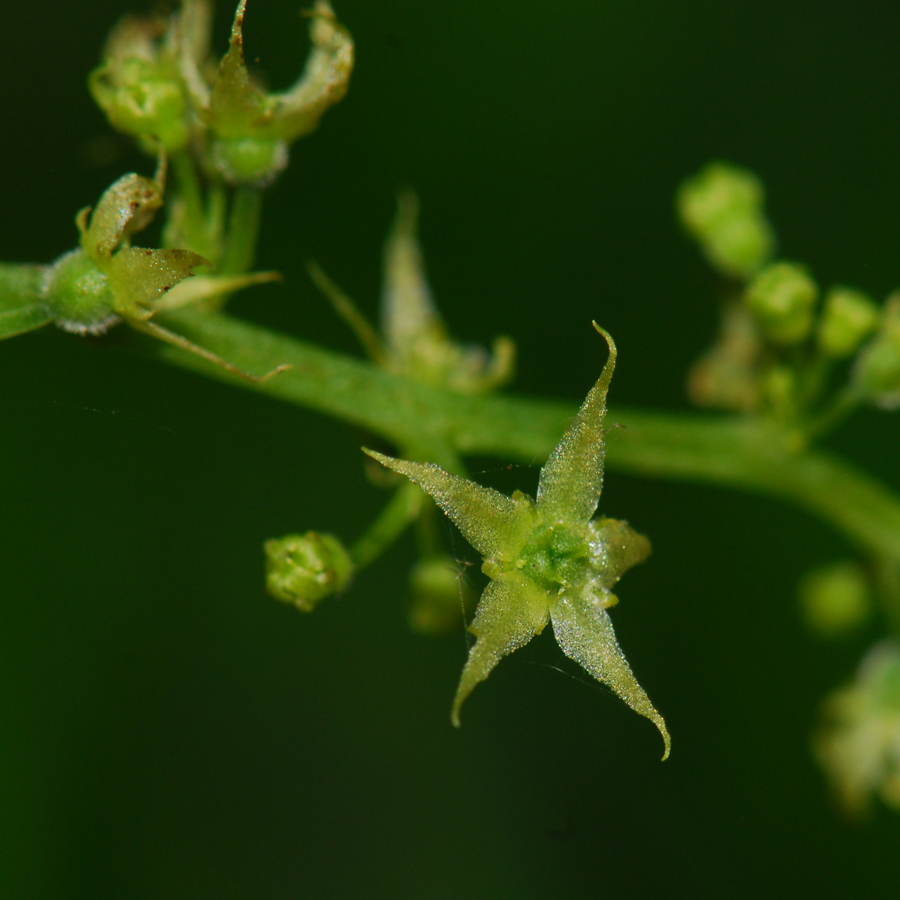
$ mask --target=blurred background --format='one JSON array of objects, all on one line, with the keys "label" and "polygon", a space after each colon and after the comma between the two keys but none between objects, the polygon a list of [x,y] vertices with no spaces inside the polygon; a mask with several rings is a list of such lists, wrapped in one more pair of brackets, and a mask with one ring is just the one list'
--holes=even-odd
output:
[{"label": "blurred background", "polygon": [[[847,679],[882,625],[835,645],[808,636],[797,612],[795,583],[808,568],[849,553],[838,537],[801,512],[759,497],[609,474],[601,508],[651,536],[655,555],[624,579],[614,620],[622,646],[673,734],[672,758],[662,766],[656,730],[564,659],[548,633],[508,659],[468,701],[461,731],[449,726],[449,706],[467,649],[464,633],[427,640],[406,627],[406,577],[415,554],[410,538],[359,577],[349,592],[305,616],[263,593],[262,541],[312,527],[354,539],[385,500],[365,479],[358,449],[366,437],[338,423],[127,353],[127,337],[85,341],[48,329],[0,344],[0,830],[0,896],[44,898],[539,898],[622,896],[844,896],[897,890],[900,817],[879,809],[861,826],[841,818],[808,751],[821,697]],[[783,256],[808,263],[822,285],[848,282],[881,298],[900,283],[900,34],[896,4],[883,0],[770,4],[606,0],[566,4],[339,0],[337,12],[356,38],[359,59],[349,95],[292,154],[292,165],[267,198],[258,267],[282,270],[286,283],[248,291],[232,301],[235,314],[355,354],[355,341],[308,282],[303,262],[312,255],[370,313],[377,302],[381,248],[399,187],[412,184],[422,199],[422,237],[435,293],[455,334],[482,343],[508,332],[519,344],[518,392],[581,399],[602,361],[590,319],[599,319],[620,345],[613,403],[685,410],[684,373],[716,330],[716,281],[674,222],[673,199],[678,182],[715,157],[753,168],[764,180]],[[0,256],[7,261],[48,262],[75,245],[74,214],[126,170],[151,174],[154,165],[112,135],[83,82],[127,0],[0,2],[5,37],[0,63]],[[250,0],[245,27],[247,54],[278,88],[291,83],[306,57],[305,30],[294,0]],[[865,412],[829,443],[897,487],[897,418]],[[483,482],[533,491],[538,470],[474,461]],[[223,53],[233,8],[220,5],[216,34]],[[475,563],[473,551],[447,531],[457,557]]]}]

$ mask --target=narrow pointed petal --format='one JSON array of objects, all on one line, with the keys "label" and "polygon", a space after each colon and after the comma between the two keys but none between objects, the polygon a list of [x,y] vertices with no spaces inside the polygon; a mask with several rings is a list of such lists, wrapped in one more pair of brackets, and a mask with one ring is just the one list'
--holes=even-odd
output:
[{"label": "narrow pointed petal", "polygon": [[603,466],[605,446],[603,425],[606,412],[606,398],[616,361],[616,347],[611,337],[594,323],[595,327],[606,340],[609,347],[609,357],[600,377],[587,396],[574,421],[541,471],[537,496],[538,510],[544,521],[586,524],[596,511],[603,482]]},{"label": "narrow pointed petal", "polygon": [[671,742],[664,720],[653,706],[646,693],[637,681],[617,642],[610,617],[595,597],[588,594],[562,594],[550,614],[557,642],[566,655],[580,664],[597,679],[608,686],[636,712],[652,721],[660,731],[665,745],[664,760],[669,756]]},{"label": "narrow pointed petal", "polygon": [[476,636],[476,641],[469,653],[454,700],[451,717],[454,725],[460,726],[459,713],[462,704],[477,684],[484,680],[502,658],[528,643],[536,634],[540,633],[548,622],[547,595],[533,583],[519,573],[505,573],[489,583],[479,602],[474,620],[469,630]]},{"label": "narrow pointed petal", "polygon": [[455,524],[473,547],[487,559],[513,560],[521,547],[532,521],[531,507],[524,501],[516,501],[492,489],[481,486],[469,480],[447,472],[435,464],[413,462],[397,459],[363,448],[365,453],[390,469],[404,475],[428,493]]},{"label": "narrow pointed petal", "polygon": [[53,315],[47,307],[38,303],[33,303],[22,307],[0,311],[0,340],[28,332],[44,326],[53,320]]}]

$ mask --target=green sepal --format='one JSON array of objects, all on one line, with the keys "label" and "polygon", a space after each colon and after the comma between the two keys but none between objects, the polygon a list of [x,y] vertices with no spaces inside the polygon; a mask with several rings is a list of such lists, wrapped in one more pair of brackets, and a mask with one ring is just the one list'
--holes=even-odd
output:
[{"label": "green sepal", "polygon": [[511,562],[517,555],[533,522],[533,507],[530,501],[522,495],[512,498],[444,470],[435,464],[414,462],[392,458],[363,447],[365,453],[386,467],[406,476],[430,495],[458,527],[466,539],[488,560]]},{"label": "green sepal", "polygon": [[595,328],[605,339],[609,348],[609,357],[598,380],[587,396],[574,421],[541,470],[537,495],[537,510],[543,522],[566,522],[586,525],[596,511],[603,484],[603,465],[605,449],[604,421],[606,412],[606,397],[615,367],[617,353],[615,344],[609,334],[593,322]]},{"label": "green sepal", "polygon": [[598,680],[612,688],[619,697],[636,712],[652,721],[658,728],[665,744],[663,761],[670,755],[671,740],[665,723],[636,679],[616,639],[611,620],[605,608],[611,605],[607,591],[583,592],[564,591],[549,612],[557,642],[565,654],[577,662]]},{"label": "green sepal", "polygon": [[458,727],[460,723],[459,715],[462,704],[476,686],[487,677],[503,657],[522,647],[543,630],[549,620],[548,599],[546,592],[524,575],[516,572],[505,572],[490,582],[482,595],[469,631],[476,636],[476,642],[471,649],[464,667],[453,703],[451,717],[453,724]]}]

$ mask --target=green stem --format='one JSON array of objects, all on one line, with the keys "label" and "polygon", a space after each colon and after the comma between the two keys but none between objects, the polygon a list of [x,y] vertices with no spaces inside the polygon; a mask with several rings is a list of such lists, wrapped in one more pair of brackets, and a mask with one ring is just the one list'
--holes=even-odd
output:
[{"label": "green stem", "polygon": [[392,545],[419,513],[424,496],[418,487],[409,482],[400,485],[395,491],[391,499],[371,526],[352,546],[350,553],[356,567],[361,568],[370,564]]},{"label": "green stem", "polygon": [[[279,364],[291,363],[294,369],[262,383],[245,382],[174,347],[157,343],[152,352],[173,363],[358,425],[402,447],[450,446],[462,455],[488,455],[535,464],[546,459],[577,410],[577,404],[527,399],[510,395],[463,396],[412,382],[365,363],[224,315],[210,315],[184,309],[166,317],[176,330],[248,372],[264,372]],[[612,432],[607,446],[607,464],[612,468],[645,476],[718,484],[791,500],[831,524],[864,552],[900,564],[900,498],[892,490],[841,459],[818,449],[796,450],[795,435],[777,425],[741,418],[697,414],[659,413],[614,408],[607,421],[625,426]]]},{"label": "green stem", "polygon": [[259,233],[262,201],[262,191],[248,187],[238,187],[233,194],[231,210],[225,247],[218,272],[223,275],[237,275],[249,272],[253,266]]},{"label": "green stem", "polygon": [[41,285],[48,267],[35,265],[0,263],[0,311],[19,308],[37,302],[41,301]]}]

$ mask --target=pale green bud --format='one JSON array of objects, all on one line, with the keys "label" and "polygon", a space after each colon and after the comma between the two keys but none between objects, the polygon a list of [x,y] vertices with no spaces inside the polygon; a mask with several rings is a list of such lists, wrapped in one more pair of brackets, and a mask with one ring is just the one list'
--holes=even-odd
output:
[{"label": "pale green bud", "polygon": [[310,531],[304,535],[291,535],[267,541],[264,546],[266,557],[266,584],[268,592],[277,599],[296,605],[298,609],[310,613],[323,598],[341,591],[346,587],[353,573],[353,565],[350,555],[338,539],[333,536]]},{"label": "pale green bud", "polygon": [[811,331],[814,308],[818,293],[818,287],[802,266],[781,261],[763,270],[748,287],[744,295],[745,303],[754,314],[769,337],[781,344],[795,344],[804,340]]},{"label": "pale green bud", "polygon": [[799,598],[806,623],[812,631],[825,637],[837,637],[855,629],[867,620],[872,611],[871,594],[868,580],[862,568],[854,561],[843,561],[818,568],[806,574],[799,584]]},{"label": "pale green bud", "polygon": [[827,293],[817,335],[818,344],[824,354],[833,358],[844,358],[852,356],[867,337],[877,329],[881,316],[879,308],[866,294],[853,289],[839,286],[833,288]]},{"label": "pale green bud", "polygon": [[408,617],[410,627],[421,634],[446,634],[461,630],[464,625],[464,614],[473,605],[471,591],[459,571],[459,567],[451,557],[444,555],[423,559],[416,563],[410,574],[411,600]]},{"label": "pale green bud", "polygon": [[827,700],[823,710],[825,722],[814,739],[814,751],[818,761],[825,771],[840,801],[847,811],[856,815],[866,812],[873,797],[878,797],[887,805],[900,811],[900,647],[893,641],[886,641],[875,646],[863,659],[853,682],[832,694]]},{"label": "pale green bud", "polygon": [[684,226],[699,243],[704,254],[712,265],[726,275],[746,279],[753,275],[771,256],[774,245],[774,236],[764,213],[764,190],[761,182],[752,172],[726,163],[717,162],[709,165],[698,174],[682,184],[677,197],[678,212]]},{"label": "pale green bud", "polygon": [[895,409],[900,407],[900,297],[895,297],[887,303],[881,328],[876,336],[861,352],[853,371],[852,380],[863,396],[876,405],[886,409]]},{"label": "pale green bud", "polygon": [[137,138],[147,152],[156,153],[160,144],[170,153],[186,147],[189,135],[189,121],[184,90],[172,44],[169,22],[165,19],[128,16],[121,20],[113,30],[107,43],[101,65],[90,73],[88,84],[91,93],[114,129]]}]

